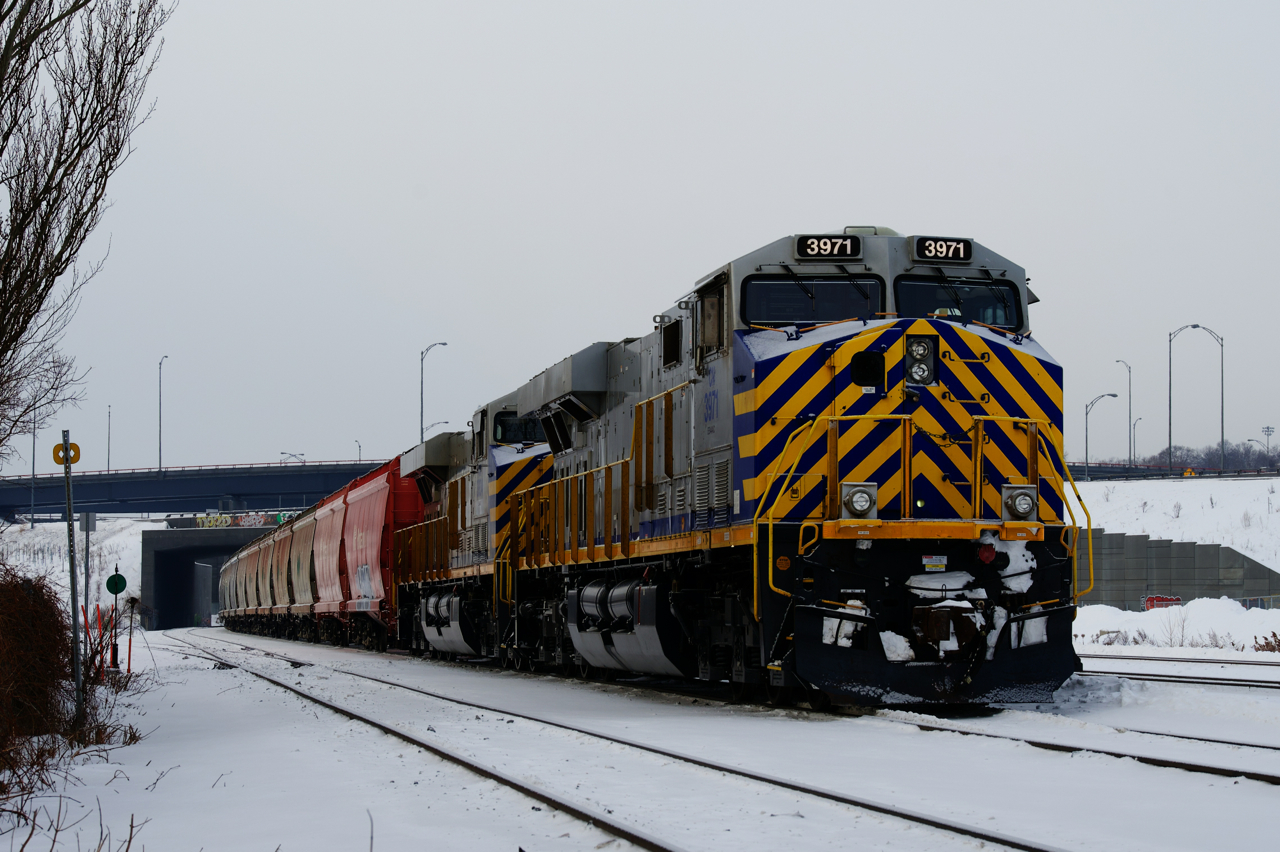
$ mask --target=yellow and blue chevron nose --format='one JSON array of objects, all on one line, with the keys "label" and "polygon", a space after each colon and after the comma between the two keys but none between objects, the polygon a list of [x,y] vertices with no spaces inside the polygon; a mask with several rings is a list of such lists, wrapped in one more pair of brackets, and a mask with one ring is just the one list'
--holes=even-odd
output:
[{"label": "yellow and blue chevron nose", "polygon": [[[874,482],[879,486],[878,515],[883,520],[911,518],[956,519],[1001,517],[1001,486],[1028,483],[1028,475],[1039,475],[1039,519],[1048,524],[1062,522],[1062,368],[1030,337],[941,320],[907,319],[865,324],[858,319],[815,330],[781,346],[777,331],[761,330],[745,333],[735,349],[735,373],[753,378],[752,386],[734,395],[736,474],[743,498],[736,520],[750,520],[762,495],[779,521],[824,517],[831,467],[827,424],[795,438],[792,434],[822,418],[832,418],[839,482]],[[908,335],[934,340],[933,382],[919,385],[907,381],[905,348]],[[883,356],[884,371],[879,385],[864,385],[853,382],[853,356],[866,352]],[[974,507],[974,441],[981,441],[980,501]],[[765,335],[767,357],[754,358],[752,336]],[[910,459],[909,506],[904,506],[903,466]]]}]

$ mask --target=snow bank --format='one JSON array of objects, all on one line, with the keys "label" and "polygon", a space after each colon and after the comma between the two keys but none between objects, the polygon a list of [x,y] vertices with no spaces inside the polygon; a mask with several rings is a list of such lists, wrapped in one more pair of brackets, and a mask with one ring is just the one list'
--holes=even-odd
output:
[{"label": "snow bank", "polygon": [[[1119,635],[1103,631],[1121,631],[1128,640],[1147,645],[1162,647],[1221,647],[1213,642],[1215,636],[1227,647],[1251,649],[1256,639],[1280,631],[1280,610],[1246,609],[1236,601],[1223,598],[1193,600],[1184,605],[1143,612],[1128,612],[1110,606],[1094,605],[1081,607],[1072,629],[1077,648],[1083,652],[1086,646],[1095,646]],[[1280,660],[1280,654],[1261,652],[1263,659]]]},{"label": "snow bank", "polygon": [[[1218,544],[1229,546],[1274,570],[1280,567],[1280,518],[1272,521],[1271,514],[1280,514],[1280,496],[1275,479],[1212,480],[1192,477],[1184,479],[1078,483],[1095,527],[1103,527],[1109,532],[1149,535],[1153,538]],[[1084,518],[1077,507],[1077,520],[1083,524]]]},{"label": "snow bank", "polygon": [[[118,566],[127,583],[126,596],[139,595],[141,587],[141,535],[144,530],[165,528],[165,521],[106,517],[98,516],[97,531],[90,533],[90,607],[96,603],[109,604],[113,598],[105,589],[106,579]],[[49,574],[52,581],[64,596],[69,587],[67,530],[64,523],[37,524],[34,529],[26,525],[12,525],[0,531],[0,559],[20,570]],[[75,539],[78,583],[83,583],[84,534],[77,523]]]}]

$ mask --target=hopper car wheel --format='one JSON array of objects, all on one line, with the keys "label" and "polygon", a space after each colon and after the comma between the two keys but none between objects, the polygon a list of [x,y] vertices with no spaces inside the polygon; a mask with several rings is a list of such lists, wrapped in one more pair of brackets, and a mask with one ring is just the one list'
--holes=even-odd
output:
[{"label": "hopper car wheel", "polygon": [[749,703],[756,700],[757,694],[756,685],[744,682],[736,681],[730,682],[730,697],[732,703]]},{"label": "hopper car wheel", "polygon": [[578,679],[586,681],[591,679],[592,675],[592,667],[584,660],[574,666],[574,672]]}]

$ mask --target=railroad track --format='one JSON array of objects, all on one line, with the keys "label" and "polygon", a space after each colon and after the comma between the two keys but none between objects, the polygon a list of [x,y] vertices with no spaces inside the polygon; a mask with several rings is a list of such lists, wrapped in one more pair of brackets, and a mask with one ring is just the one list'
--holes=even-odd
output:
[{"label": "railroad track", "polygon": [[1153,656],[1121,655],[1112,654],[1077,654],[1082,659],[1130,660],[1175,663],[1212,664],[1235,666],[1280,666],[1280,661],[1244,660],[1234,661],[1197,658],[1176,658]]},{"label": "railroad track", "polygon": [[[973,727],[894,716],[898,711],[876,712],[875,719],[912,726],[926,731],[951,733],[1017,742],[1045,750],[1068,753],[1089,753],[1118,758],[1127,758],[1143,764],[1223,777],[1245,778],[1280,787],[1280,775],[1250,770],[1190,762],[1137,753],[1037,739],[981,730]],[[588,735],[641,749],[670,758],[696,763],[715,770],[742,774],[742,770],[712,762],[702,762],[698,759],[588,729],[566,725],[546,718],[513,712],[507,709],[463,700],[419,688],[326,664],[327,669],[349,676],[403,689],[447,702],[512,716]],[[1276,746],[1129,728],[1125,732],[1240,748],[1280,751],[1280,746]],[[265,655],[296,665],[313,665],[274,652],[219,637],[201,637],[235,646],[247,652]],[[618,685],[649,690],[652,687],[626,683]],[[690,695],[680,690],[659,690],[681,695]],[[713,700],[700,695],[700,700]]]},{"label": "railroad track", "polygon": [[[687,765],[708,769],[755,783],[867,811],[1007,848],[1032,852],[1063,852],[1062,848],[1028,840],[892,805],[817,787],[700,758],[594,730],[478,702],[467,701],[431,691],[325,664],[326,670],[413,693],[447,703],[529,721],[638,750]],[[197,650],[206,659],[236,668],[356,721],[361,722],[540,801],[636,845],[657,852],[675,852],[680,848],[646,831],[521,778],[475,760],[440,743],[430,741],[400,727],[373,719],[358,711],[313,694],[270,675],[227,660],[207,648],[165,630],[164,635]],[[250,654],[263,654],[299,667],[313,664],[218,637],[200,637],[232,645]]]},{"label": "railroad track", "polygon": [[1265,689],[1280,689],[1280,681],[1254,680],[1239,678],[1222,678],[1194,676],[1169,675],[1141,672],[1090,670],[1092,671],[1077,672],[1077,676],[1088,677],[1111,676],[1143,681],[1208,686],[1226,686]]}]

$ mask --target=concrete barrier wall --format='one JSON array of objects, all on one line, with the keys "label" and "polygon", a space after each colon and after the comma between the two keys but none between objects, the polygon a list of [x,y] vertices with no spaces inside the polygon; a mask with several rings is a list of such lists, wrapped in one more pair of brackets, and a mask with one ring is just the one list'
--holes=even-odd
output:
[{"label": "concrete barrier wall", "polygon": [[[1094,569],[1094,588],[1082,600],[1083,604],[1103,604],[1130,610],[1142,610],[1144,598],[1149,595],[1180,596],[1184,601],[1204,597],[1242,598],[1280,594],[1280,574],[1231,548],[1215,544],[1173,541],[1094,529],[1092,533]],[[1086,585],[1087,543],[1082,541],[1080,553],[1081,587]]]}]

